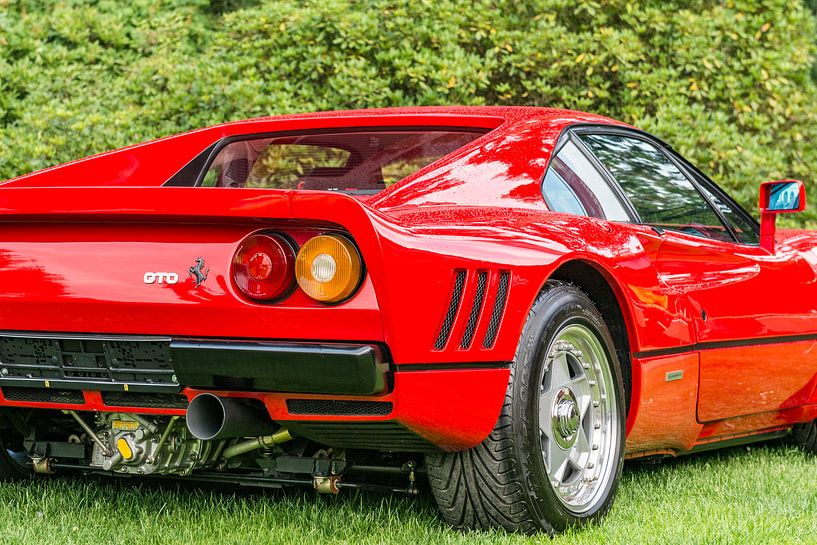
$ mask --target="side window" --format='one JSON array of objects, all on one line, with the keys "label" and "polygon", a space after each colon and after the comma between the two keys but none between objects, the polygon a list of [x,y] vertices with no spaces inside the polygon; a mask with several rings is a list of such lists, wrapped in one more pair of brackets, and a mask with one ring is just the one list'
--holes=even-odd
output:
[{"label": "side window", "polygon": [[626,210],[612,189],[591,163],[573,142],[567,142],[551,161],[543,183],[543,195],[549,208],[554,211],[588,216],[613,221],[630,221]]},{"label": "side window", "polygon": [[606,134],[602,135],[582,135],[581,139],[615,178],[639,215],[643,223],[663,228],[714,239],[733,242],[733,238],[711,206],[681,170],[660,150],[646,141],[633,137]]},{"label": "side window", "polygon": [[757,244],[759,241],[759,233],[755,224],[749,221],[742,212],[727,200],[720,196],[720,193],[711,188],[709,182],[699,178],[696,174],[696,179],[700,188],[721,213],[722,217],[726,220],[739,242],[746,244]]}]

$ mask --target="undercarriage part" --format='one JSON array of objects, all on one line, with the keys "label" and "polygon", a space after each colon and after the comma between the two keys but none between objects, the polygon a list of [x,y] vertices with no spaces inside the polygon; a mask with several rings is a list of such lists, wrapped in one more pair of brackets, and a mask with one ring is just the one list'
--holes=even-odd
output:
[{"label": "undercarriage part", "polygon": [[100,448],[102,452],[106,454],[110,453],[110,450],[108,448],[89,426],[79,415],[76,411],[67,411],[66,413],[70,415],[80,426],[96,444]]},{"label": "undercarriage part", "polygon": [[52,466],[53,459],[48,457],[37,457],[31,459],[32,468],[35,473],[44,474],[52,474],[55,472]]},{"label": "undercarriage part", "polygon": [[414,454],[384,453],[324,446],[292,433],[287,428],[279,427],[269,434],[225,439],[203,440],[192,435],[182,416],[133,414],[124,412],[90,413],[64,410],[14,409],[7,412],[4,419],[20,432],[17,448],[22,466],[27,465],[33,473],[52,473],[58,470],[70,469],[90,474],[182,478],[266,487],[303,486],[325,493],[335,494],[344,489],[375,490],[386,493],[416,494]]},{"label": "undercarriage part", "polygon": [[[278,488],[296,486],[314,488],[314,478],[302,477],[269,477],[258,474],[238,474],[209,471],[199,471],[187,476],[184,480],[209,483],[217,483],[268,488]],[[337,479],[334,485],[340,490],[357,490],[390,494],[418,495],[420,491],[414,486],[392,486],[378,483],[364,482],[348,482]],[[65,470],[80,471],[93,474],[99,473],[83,465],[57,462],[52,462],[50,467],[56,470]],[[172,478],[172,476],[153,474],[145,477],[164,478]]]},{"label": "undercarriage part", "polygon": [[271,435],[259,437],[240,442],[226,448],[222,455],[223,459],[228,460],[237,456],[261,449],[270,448],[276,445],[292,440],[292,436],[286,428],[282,428]]},{"label": "undercarriage part", "polygon": [[102,413],[97,416],[97,422],[100,427],[98,437],[102,445],[95,441],[90,463],[91,467],[119,473],[147,475],[152,474],[186,476],[195,469],[216,465],[224,445],[224,441],[203,441],[192,436],[185,426],[176,426],[178,417],[164,418],[156,420],[139,415],[120,413]]},{"label": "undercarriage part", "polygon": [[317,476],[313,478],[313,488],[318,492],[324,494],[331,494],[335,495],[339,493],[339,489],[338,485],[340,481],[340,476]]},{"label": "undercarriage part", "polygon": [[207,393],[196,396],[190,403],[186,415],[187,427],[195,438],[208,441],[212,440],[233,438],[266,436],[274,432],[279,427],[270,418],[263,406],[252,404],[253,400],[248,400],[229,398],[223,398]]}]

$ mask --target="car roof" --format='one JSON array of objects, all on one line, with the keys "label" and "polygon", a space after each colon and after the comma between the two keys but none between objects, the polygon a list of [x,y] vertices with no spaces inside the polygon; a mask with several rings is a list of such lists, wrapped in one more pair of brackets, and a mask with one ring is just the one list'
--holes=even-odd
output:
[{"label": "car roof", "polygon": [[429,116],[455,119],[459,117],[478,117],[493,118],[506,122],[518,122],[531,121],[564,125],[579,123],[600,123],[627,126],[623,123],[602,115],[565,109],[533,106],[421,106],[377,108],[346,110],[322,111],[265,116],[230,122],[216,126],[225,126],[274,120],[278,121],[323,118],[367,118]]}]

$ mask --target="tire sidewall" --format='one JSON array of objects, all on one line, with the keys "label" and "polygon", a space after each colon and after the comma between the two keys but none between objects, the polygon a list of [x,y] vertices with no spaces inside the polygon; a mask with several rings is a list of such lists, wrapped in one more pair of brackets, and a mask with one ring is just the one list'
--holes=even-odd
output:
[{"label": "tire sidewall", "polygon": [[9,435],[14,434],[20,442],[23,439],[17,433],[10,428],[3,426],[0,430],[0,481],[6,481],[29,477],[34,474],[31,469],[22,465],[12,458],[8,451],[10,444],[14,442],[9,440]]},{"label": "tire sidewall", "polygon": [[[623,465],[623,451],[625,436],[624,390],[621,369],[609,331],[592,303],[582,292],[566,284],[554,284],[553,288],[538,300],[531,317],[525,327],[516,360],[512,388],[515,436],[522,473],[532,513],[545,529],[550,527],[557,532],[580,525],[604,515],[611,507]],[[571,511],[562,503],[551,486],[542,455],[538,417],[539,391],[544,377],[546,357],[556,335],[565,327],[572,324],[580,324],[590,329],[599,339],[607,357],[614,382],[617,415],[614,425],[619,426],[617,443],[612,446],[616,450],[609,454],[616,464],[602,494],[603,500],[598,502],[591,510],[578,514]]]}]

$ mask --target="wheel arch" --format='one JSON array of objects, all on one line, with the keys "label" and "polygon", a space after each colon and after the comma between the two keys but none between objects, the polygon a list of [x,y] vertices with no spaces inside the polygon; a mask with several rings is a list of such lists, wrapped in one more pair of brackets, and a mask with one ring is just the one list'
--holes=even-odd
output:
[{"label": "wheel arch", "polygon": [[636,341],[632,318],[621,287],[609,272],[602,266],[590,260],[579,258],[574,258],[560,263],[547,279],[570,283],[587,294],[601,315],[611,334],[622,369],[627,405],[628,424],[630,420],[630,412],[634,407],[632,401],[633,391],[637,392],[637,385],[633,382],[638,380],[633,364],[631,347],[636,345]]}]

